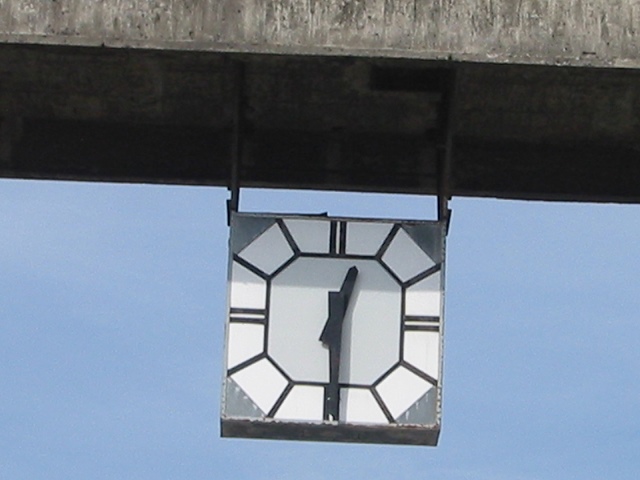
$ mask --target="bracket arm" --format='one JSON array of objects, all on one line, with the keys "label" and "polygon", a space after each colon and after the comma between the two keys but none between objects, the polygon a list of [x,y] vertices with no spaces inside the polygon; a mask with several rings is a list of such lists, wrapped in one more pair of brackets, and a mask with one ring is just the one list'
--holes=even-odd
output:
[{"label": "bracket arm", "polygon": [[230,226],[232,213],[238,211],[240,198],[240,173],[243,154],[243,141],[245,130],[245,121],[244,117],[245,103],[245,65],[239,60],[235,66],[235,99],[233,123],[233,128],[231,140],[230,171],[230,182],[229,187],[230,193],[230,197],[227,201],[227,225]]},{"label": "bracket arm", "polygon": [[451,70],[442,100],[441,115],[442,120],[441,141],[438,146],[437,151],[437,207],[438,221],[446,223],[445,231],[448,235],[452,213],[452,211],[449,207],[449,201],[452,197],[450,184],[452,172],[453,150],[453,142],[455,131],[455,121],[456,101],[458,86],[458,81],[459,75],[455,66]]}]

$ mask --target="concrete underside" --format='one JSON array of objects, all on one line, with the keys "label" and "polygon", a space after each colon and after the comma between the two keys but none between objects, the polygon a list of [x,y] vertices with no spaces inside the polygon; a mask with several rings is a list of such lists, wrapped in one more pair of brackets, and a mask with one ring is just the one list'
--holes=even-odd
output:
[{"label": "concrete underside", "polygon": [[[6,177],[207,185],[227,185],[229,181],[238,88],[238,63],[245,65],[244,124],[240,178],[243,186],[281,187],[435,194],[437,186],[436,148],[442,100],[437,90],[444,69],[457,68],[457,97],[453,114],[455,130],[450,192],[455,195],[509,198],[634,202],[640,200],[640,75],[639,71],[486,64],[448,64],[414,60],[236,54],[3,45],[0,49],[0,108],[1,116],[0,175]],[[421,82],[436,84],[421,90]]]},{"label": "concrete underside", "polygon": [[[438,186],[438,146],[447,141],[443,130],[449,119],[453,135],[449,193],[455,195],[550,200],[640,202],[640,35],[634,27],[640,19],[640,7],[601,0],[546,1],[480,0],[425,2],[414,0],[260,0],[241,2],[237,0],[54,1],[0,0],[0,177],[208,185],[229,185],[233,153],[240,151],[239,180],[245,186],[434,194]],[[444,100],[455,85],[456,95],[448,118]],[[234,128],[240,125],[241,141],[235,142]]]}]

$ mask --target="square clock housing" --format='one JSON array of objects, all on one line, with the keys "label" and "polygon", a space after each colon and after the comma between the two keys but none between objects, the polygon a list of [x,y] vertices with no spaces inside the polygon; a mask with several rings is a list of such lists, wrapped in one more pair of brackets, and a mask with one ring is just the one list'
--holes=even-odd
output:
[{"label": "square clock housing", "polygon": [[222,436],[327,441],[436,445],[440,431],[443,330],[444,264],[445,227],[439,222],[356,219],[321,216],[282,216],[234,213],[231,220],[228,308],[221,424]]}]

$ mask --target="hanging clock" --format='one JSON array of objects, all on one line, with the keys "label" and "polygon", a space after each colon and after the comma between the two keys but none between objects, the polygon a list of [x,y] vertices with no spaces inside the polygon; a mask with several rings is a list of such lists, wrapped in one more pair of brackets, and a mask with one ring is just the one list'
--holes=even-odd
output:
[{"label": "hanging clock", "polygon": [[318,216],[280,216],[236,213],[232,215],[229,269],[229,304],[227,324],[225,370],[222,409],[222,436],[232,436],[436,445],[440,427],[444,270],[444,231],[441,222],[372,220]]}]

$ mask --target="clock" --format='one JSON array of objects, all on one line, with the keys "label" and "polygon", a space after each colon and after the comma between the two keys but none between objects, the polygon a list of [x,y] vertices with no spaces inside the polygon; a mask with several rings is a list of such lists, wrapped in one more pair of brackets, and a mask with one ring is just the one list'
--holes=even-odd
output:
[{"label": "clock", "polygon": [[228,308],[224,382],[221,422],[223,436],[237,436],[391,443],[435,444],[439,435],[442,365],[444,249],[444,227],[440,222],[380,220],[291,215],[287,216],[234,213],[231,220]]}]

